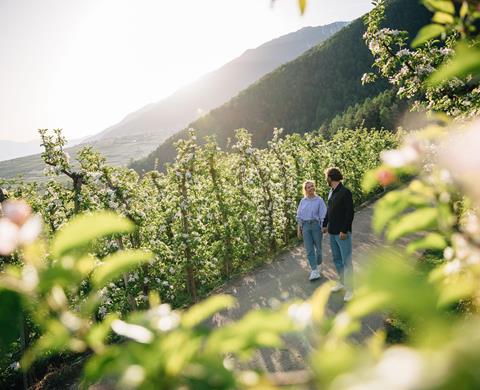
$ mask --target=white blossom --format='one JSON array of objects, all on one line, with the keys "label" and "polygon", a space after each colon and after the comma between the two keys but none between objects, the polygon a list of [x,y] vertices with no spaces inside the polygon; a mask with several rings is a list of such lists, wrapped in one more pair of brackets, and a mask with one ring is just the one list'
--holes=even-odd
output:
[{"label": "white blossom", "polygon": [[300,304],[292,304],[288,309],[288,316],[292,319],[294,323],[300,327],[305,327],[311,323],[312,317],[312,308],[310,303],[305,302]]},{"label": "white blossom", "polygon": [[150,343],[153,339],[153,333],[145,327],[137,325],[127,323],[121,320],[117,320],[113,321],[111,325],[112,330],[119,335],[132,339],[140,343]]},{"label": "white blossom", "polygon": [[41,217],[38,215],[34,215],[36,216],[31,217],[23,224],[19,230],[18,235],[18,239],[21,244],[29,244],[35,241],[38,237],[42,230],[43,224]]},{"label": "white blossom", "polygon": [[459,260],[457,259],[456,259],[449,262],[445,265],[444,270],[445,275],[451,275],[460,272],[461,268],[461,264]]},{"label": "white blossom", "polygon": [[0,221],[0,254],[5,256],[11,254],[16,248],[19,243],[18,235],[19,229],[17,225],[12,222],[9,219],[3,218]]},{"label": "white blossom", "polygon": [[413,146],[407,145],[402,148],[395,150],[389,150],[381,152],[381,158],[383,162],[393,168],[398,168],[409,165],[417,163],[420,157],[419,153]]}]

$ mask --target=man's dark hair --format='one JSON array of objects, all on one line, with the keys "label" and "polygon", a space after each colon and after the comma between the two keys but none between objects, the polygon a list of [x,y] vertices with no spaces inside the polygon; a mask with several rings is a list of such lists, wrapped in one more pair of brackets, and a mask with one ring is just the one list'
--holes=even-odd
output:
[{"label": "man's dark hair", "polygon": [[343,176],[341,172],[338,168],[334,167],[329,167],[331,168],[327,168],[325,172],[326,176],[330,178],[333,181],[339,181],[343,180]]}]

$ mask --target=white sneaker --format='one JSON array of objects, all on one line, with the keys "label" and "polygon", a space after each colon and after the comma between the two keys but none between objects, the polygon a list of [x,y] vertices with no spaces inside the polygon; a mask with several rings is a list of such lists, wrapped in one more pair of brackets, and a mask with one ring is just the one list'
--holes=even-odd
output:
[{"label": "white sneaker", "polygon": [[353,297],[353,292],[349,291],[348,290],[345,294],[344,298],[344,302],[349,302]]},{"label": "white sneaker", "polygon": [[343,283],[342,285],[340,282],[336,282],[336,284],[332,287],[331,291],[334,292],[338,292],[344,289]]},{"label": "white sneaker", "polygon": [[310,275],[309,280],[312,281],[320,278],[320,275],[318,270],[312,270]]}]

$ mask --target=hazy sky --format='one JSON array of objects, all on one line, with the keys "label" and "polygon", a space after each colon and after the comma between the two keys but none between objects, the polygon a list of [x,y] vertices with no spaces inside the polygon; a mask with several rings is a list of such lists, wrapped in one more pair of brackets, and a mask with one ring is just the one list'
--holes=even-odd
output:
[{"label": "hazy sky", "polygon": [[129,113],[167,96],[179,87],[220,66],[243,53],[246,49],[256,47],[269,40],[306,26],[316,26],[342,20],[352,20],[371,9],[370,0],[309,0],[305,16],[300,16],[296,0],[276,0],[272,8],[270,0],[0,0],[0,139],[23,141],[37,138],[37,128],[63,128],[67,138],[72,139],[98,132],[116,123]]}]

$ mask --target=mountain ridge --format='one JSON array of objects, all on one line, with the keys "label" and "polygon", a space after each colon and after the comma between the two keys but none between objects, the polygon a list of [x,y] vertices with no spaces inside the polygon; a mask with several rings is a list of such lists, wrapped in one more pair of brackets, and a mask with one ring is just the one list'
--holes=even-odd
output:
[{"label": "mountain ridge", "polygon": [[[373,97],[390,87],[384,79],[364,87],[361,83],[361,76],[372,69],[373,58],[363,40],[363,35],[366,29],[362,17],[352,22],[321,44],[312,48],[297,58],[283,65],[240,92],[226,103],[212,110],[206,115],[191,123],[183,130],[168,139],[144,159],[135,162],[130,166],[140,172],[147,171],[158,167],[163,170],[165,163],[173,161],[176,153],[174,143],[187,135],[187,128],[196,128],[199,141],[207,135],[215,135],[220,146],[224,147],[234,135],[234,129],[245,128],[251,132],[255,146],[264,147],[271,136],[274,127],[283,127],[286,133],[315,131],[351,106]],[[413,35],[431,19],[431,13],[416,0],[392,0],[387,3],[386,12],[386,23],[389,27],[408,31]]]},{"label": "mountain ridge", "polygon": [[[315,27],[309,26],[274,39],[252,49],[248,49],[239,56],[223,65],[219,68],[204,75],[190,83],[178,89],[167,97],[157,102],[148,104],[140,109],[129,114],[118,123],[104,130],[88,140],[94,140],[110,136],[115,132],[115,136],[147,132],[164,132],[170,135],[184,128],[187,124],[196,119],[199,109],[206,112],[227,101],[237,93],[283,63],[295,58],[306,50],[321,42],[345,26],[349,22],[336,22],[325,25]],[[209,96],[204,96],[204,90],[208,91]],[[297,43],[303,41],[303,46]]]},{"label": "mountain ridge", "polygon": [[[348,22],[335,22],[324,26],[306,27],[264,43],[256,48],[246,50],[242,55],[232,60],[220,68],[224,72],[219,76],[214,76],[218,70],[210,72],[198,79],[193,83],[180,88],[172,95],[155,103],[150,103],[128,114],[118,123],[93,136],[89,136],[82,144],[68,150],[73,157],[81,146],[92,146],[106,156],[108,162],[115,165],[126,165],[132,160],[146,155],[167,138],[166,134],[159,131],[158,120],[162,113],[155,114],[155,108],[162,104],[170,98],[170,106],[182,114],[184,107],[184,102],[190,102],[190,107],[198,107],[198,97],[202,98],[205,90],[210,90],[208,83],[210,78],[220,77],[220,81],[216,81],[217,88],[224,88],[230,79],[238,82],[238,78],[228,74],[229,67],[234,67],[236,71],[251,74],[242,82],[250,84],[268,72],[272,68],[298,54],[303,53],[305,48],[321,42],[336,31],[342,28]],[[44,167],[39,154],[23,157],[18,157],[0,162],[0,178],[11,178],[21,175],[27,180],[42,180]],[[150,127],[135,130],[135,121],[139,120],[150,111]],[[173,134],[187,125],[191,120],[183,120],[176,118],[176,124],[169,133]],[[209,104],[216,106],[225,102],[229,99],[221,96]],[[227,91],[230,95],[237,93],[241,88],[235,85]],[[195,98],[189,97],[189,89],[197,90]],[[258,69],[258,61],[267,62],[265,67]],[[119,133],[114,133],[120,123],[123,127]],[[284,50],[292,45],[294,49]],[[168,112],[173,111],[167,107]],[[0,148],[0,158],[2,153]]]}]

